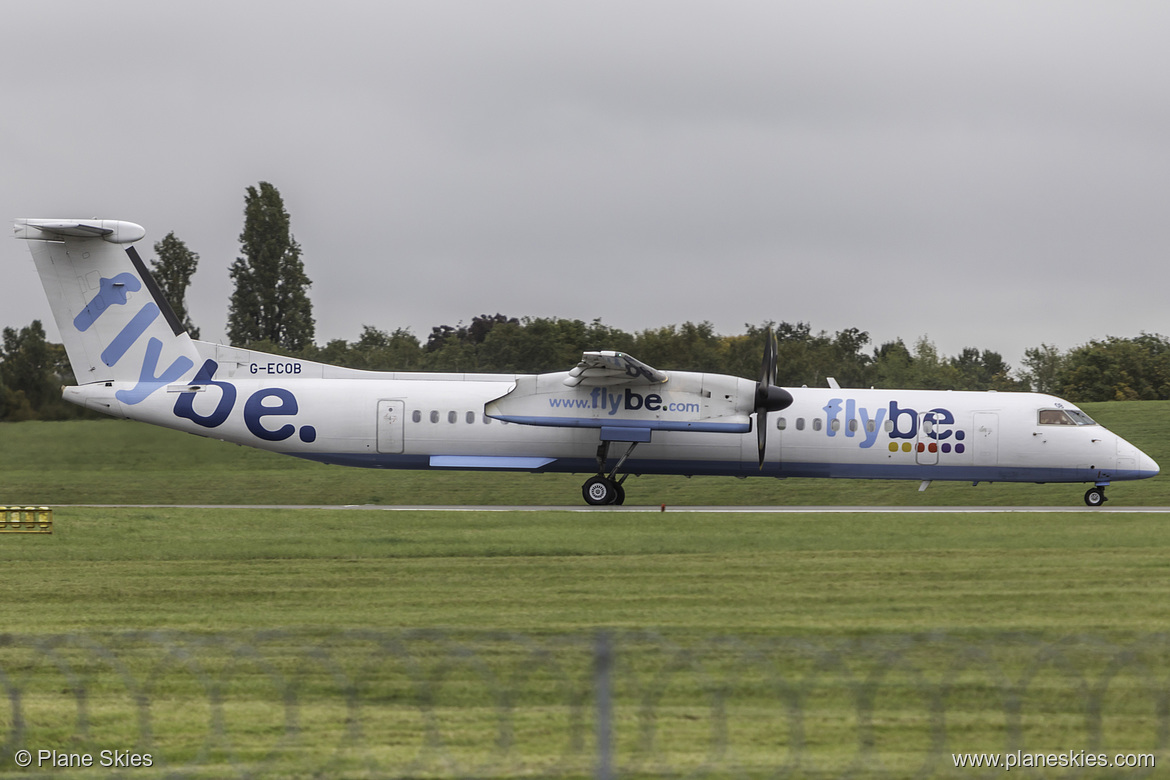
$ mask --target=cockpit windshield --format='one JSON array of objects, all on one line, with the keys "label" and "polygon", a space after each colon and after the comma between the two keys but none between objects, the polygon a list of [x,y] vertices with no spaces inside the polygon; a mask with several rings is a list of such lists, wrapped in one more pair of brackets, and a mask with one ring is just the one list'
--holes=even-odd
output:
[{"label": "cockpit windshield", "polygon": [[1094,420],[1086,414],[1078,409],[1041,409],[1038,413],[1038,425],[1066,425],[1073,426],[1096,425]]}]

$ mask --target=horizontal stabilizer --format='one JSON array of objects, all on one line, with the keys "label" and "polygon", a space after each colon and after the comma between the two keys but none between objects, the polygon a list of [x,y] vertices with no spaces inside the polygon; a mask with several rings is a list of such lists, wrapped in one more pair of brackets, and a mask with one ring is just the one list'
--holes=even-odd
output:
[{"label": "horizontal stabilizer", "polygon": [[134,223],[116,220],[38,219],[16,219],[14,225],[15,237],[20,239],[37,240],[62,240],[66,237],[75,238],[100,238],[111,243],[120,244],[132,243],[145,237],[146,233],[144,228]]}]

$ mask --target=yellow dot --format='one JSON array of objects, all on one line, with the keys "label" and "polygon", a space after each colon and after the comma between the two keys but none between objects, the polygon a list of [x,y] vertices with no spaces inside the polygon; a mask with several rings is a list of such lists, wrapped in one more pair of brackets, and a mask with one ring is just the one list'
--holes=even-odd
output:
[{"label": "yellow dot", "polygon": [[892,452],[897,452],[899,448],[897,443],[891,442],[889,445],[889,451]]},{"label": "yellow dot", "polygon": [[902,450],[905,452],[911,452],[912,448],[911,444],[907,442],[902,444]]}]

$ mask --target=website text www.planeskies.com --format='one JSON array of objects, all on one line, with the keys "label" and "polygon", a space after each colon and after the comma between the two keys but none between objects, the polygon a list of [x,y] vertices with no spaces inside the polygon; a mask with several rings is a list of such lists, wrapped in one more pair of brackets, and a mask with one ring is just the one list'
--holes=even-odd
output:
[{"label": "website text www.planeskies.com", "polygon": [[1071,750],[1059,752],[1034,752],[1019,750],[1005,753],[961,753],[951,754],[955,768],[999,768],[1005,770],[1039,768],[1133,768],[1152,769],[1155,765],[1155,755],[1151,753],[1097,753],[1084,750]]}]

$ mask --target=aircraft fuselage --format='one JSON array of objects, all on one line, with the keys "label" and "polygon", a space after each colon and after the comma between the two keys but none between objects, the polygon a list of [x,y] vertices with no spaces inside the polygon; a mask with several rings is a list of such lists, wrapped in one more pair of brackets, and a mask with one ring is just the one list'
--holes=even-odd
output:
[{"label": "aircraft fuselage", "polygon": [[[748,476],[1103,483],[1153,476],[1158,465],[1126,440],[1096,424],[1074,424],[1084,417],[1073,404],[1049,395],[1028,393],[792,388],[793,405],[771,416],[763,469],[758,466],[755,439],[734,415],[704,416],[702,392],[674,393],[674,386],[702,387],[718,382],[734,396],[724,400],[729,410],[743,407],[755,383],[719,375],[675,372],[651,393],[585,388],[559,396],[580,399],[577,409],[542,397],[548,417],[519,422],[484,413],[526,376],[365,372],[230,349],[228,359],[192,382],[158,387],[144,400],[124,405],[118,395],[143,391],[133,383],[104,382],[66,389],[66,398],[98,410],[219,439],[327,463],[375,468],[504,469],[585,473],[595,471],[600,428],[619,431],[613,441],[624,441],[622,429],[650,431],[624,468],[634,474],[713,474]],[[1041,424],[1044,411],[1076,412],[1057,424]],[[224,348],[195,341],[202,353],[223,356]]]}]

